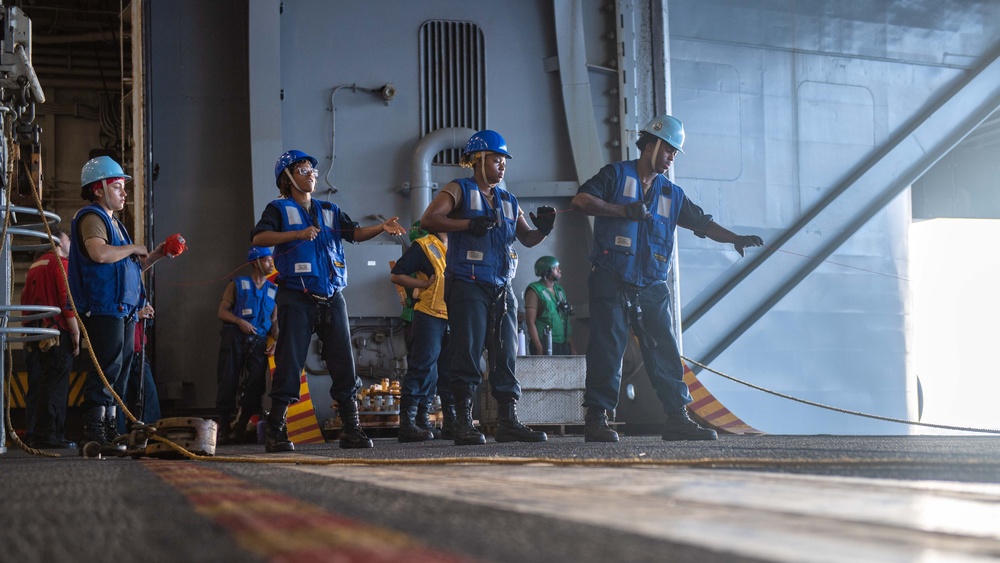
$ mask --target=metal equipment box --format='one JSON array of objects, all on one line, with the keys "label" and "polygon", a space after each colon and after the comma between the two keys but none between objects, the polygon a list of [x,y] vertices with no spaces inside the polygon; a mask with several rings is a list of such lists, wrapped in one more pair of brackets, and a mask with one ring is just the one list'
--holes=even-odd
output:
[{"label": "metal equipment box", "polygon": [[[519,356],[516,360],[516,375],[521,385],[522,395],[517,405],[517,412],[520,421],[527,424],[582,424],[584,418],[583,397],[585,386],[586,356]],[[485,381],[480,388],[481,424],[494,428],[497,418],[497,407],[496,402],[489,393],[488,386]]]},{"label": "metal equipment box", "polygon": [[348,313],[352,317],[398,317],[402,310],[396,287],[390,280],[390,262],[400,259],[402,248],[397,244],[383,244],[367,242],[360,244],[343,244],[348,273],[348,285],[344,292]]}]

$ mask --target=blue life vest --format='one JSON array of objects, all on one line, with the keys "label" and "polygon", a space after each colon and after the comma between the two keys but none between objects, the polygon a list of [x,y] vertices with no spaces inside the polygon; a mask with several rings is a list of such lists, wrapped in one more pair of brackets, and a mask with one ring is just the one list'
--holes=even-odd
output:
[{"label": "blue life vest", "polygon": [[508,192],[498,187],[494,187],[497,208],[491,207],[488,198],[481,192],[472,178],[454,180],[463,189],[461,207],[448,216],[460,219],[470,219],[480,216],[489,216],[498,218],[498,225],[479,238],[468,231],[448,232],[448,241],[446,278],[498,287],[506,285],[514,276],[517,262],[517,254],[513,247],[516,235],[518,204],[516,198]]},{"label": "blue life vest", "polygon": [[616,183],[613,196],[608,202],[620,205],[627,205],[636,201],[644,201],[652,215],[651,220],[637,222],[624,218],[599,216],[594,219],[595,243],[590,256],[590,261],[600,267],[619,274],[626,283],[644,287],[667,279],[674,239],[674,233],[684,198],[684,191],[660,174],[655,177],[647,195],[643,196],[641,182],[636,171],[636,160],[614,163]]},{"label": "blue life vest", "polygon": [[96,203],[81,208],[74,217],[71,228],[71,248],[68,273],[70,289],[78,310],[85,316],[109,316],[119,318],[130,318],[137,310],[145,295],[141,275],[141,264],[135,254],[107,265],[99,263],[89,258],[84,252],[86,248],[79,232],[79,226],[84,214],[93,213],[103,220],[109,238],[108,244],[114,246],[131,245],[132,241],[119,220],[111,216]]},{"label": "blue life vest", "polygon": [[265,335],[269,332],[272,322],[272,316],[275,306],[276,285],[268,280],[258,289],[250,276],[241,276],[233,279],[236,296],[232,311],[234,315],[251,323],[257,330],[258,335]]},{"label": "blue life vest", "polygon": [[347,274],[341,233],[340,210],[334,203],[312,199],[312,215],[292,199],[276,199],[270,203],[279,209],[282,221],[281,232],[303,230],[314,225],[321,230],[314,240],[295,240],[277,245],[274,252],[274,261],[279,274],[277,278],[281,285],[290,289],[301,289],[320,296],[328,297],[347,286]]}]

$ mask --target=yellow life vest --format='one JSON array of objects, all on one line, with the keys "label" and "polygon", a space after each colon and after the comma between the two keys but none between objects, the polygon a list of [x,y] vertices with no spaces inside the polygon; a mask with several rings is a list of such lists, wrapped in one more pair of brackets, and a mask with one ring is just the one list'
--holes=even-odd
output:
[{"label": "yellow life vest", "polygon": [[[420,290],[414,309],[432,316],[444,319],[448,318],[447,309],[444,297],[445,267],[446,248],[442,241],[432,234],[418,239],[414,242],[419,245],[434,268],[435,280],[431,286]],[[417,278],[423,280],[430,279],[423,272],[417,272]]]}]

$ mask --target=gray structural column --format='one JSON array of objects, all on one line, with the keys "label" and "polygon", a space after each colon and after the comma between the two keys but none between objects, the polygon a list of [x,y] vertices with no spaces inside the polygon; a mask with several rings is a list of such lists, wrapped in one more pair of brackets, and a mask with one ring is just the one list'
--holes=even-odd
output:
[{"label": "gray structural column", "polygon": [[248,56],[251,145],[253,184],[254,217],[259,217],[268,203],[273,200],[275,194],[274,163],[283,150],[281,106],[282,86],[281,81],[280,18],[281,2],[277,0],[250,0],[248,6]]}]

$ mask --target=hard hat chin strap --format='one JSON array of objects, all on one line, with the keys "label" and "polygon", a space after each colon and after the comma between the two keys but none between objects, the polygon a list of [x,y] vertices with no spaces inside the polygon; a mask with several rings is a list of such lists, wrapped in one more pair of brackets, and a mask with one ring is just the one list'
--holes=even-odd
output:
[{"label": "hard hat chin strap", "polygon": [[650,157],[650,162],[652,171],[656,174],[656,156],[658,153],[659,148],[661,144],[661,139],[657,138],[657,139]]},{"label": "hard hat chin strap", "polygon": [[309,193],[298,186],[293,175],[290,173],[287,167],[284,170],[284,172],[291,182],[293,187],[300,192],[304,194],[308,194]]},{"label": "hard hat chin strap", "polygon": [[480,164],[480,170],[484,184],[490,187],[494,187],[499,184],[494,184],[489,182],[486,174],[485,165],[485,160],[488,153],[484,151],[480,151],[476,157]]},{"label": "hard hat chin strap", "polygon": [[109,183],[108,179],[106,178],[101,180],[101,188],[103,191],[103,196],[105,207],[114,210],[110,203],[108,186],[111,185],[115,182]]}]

